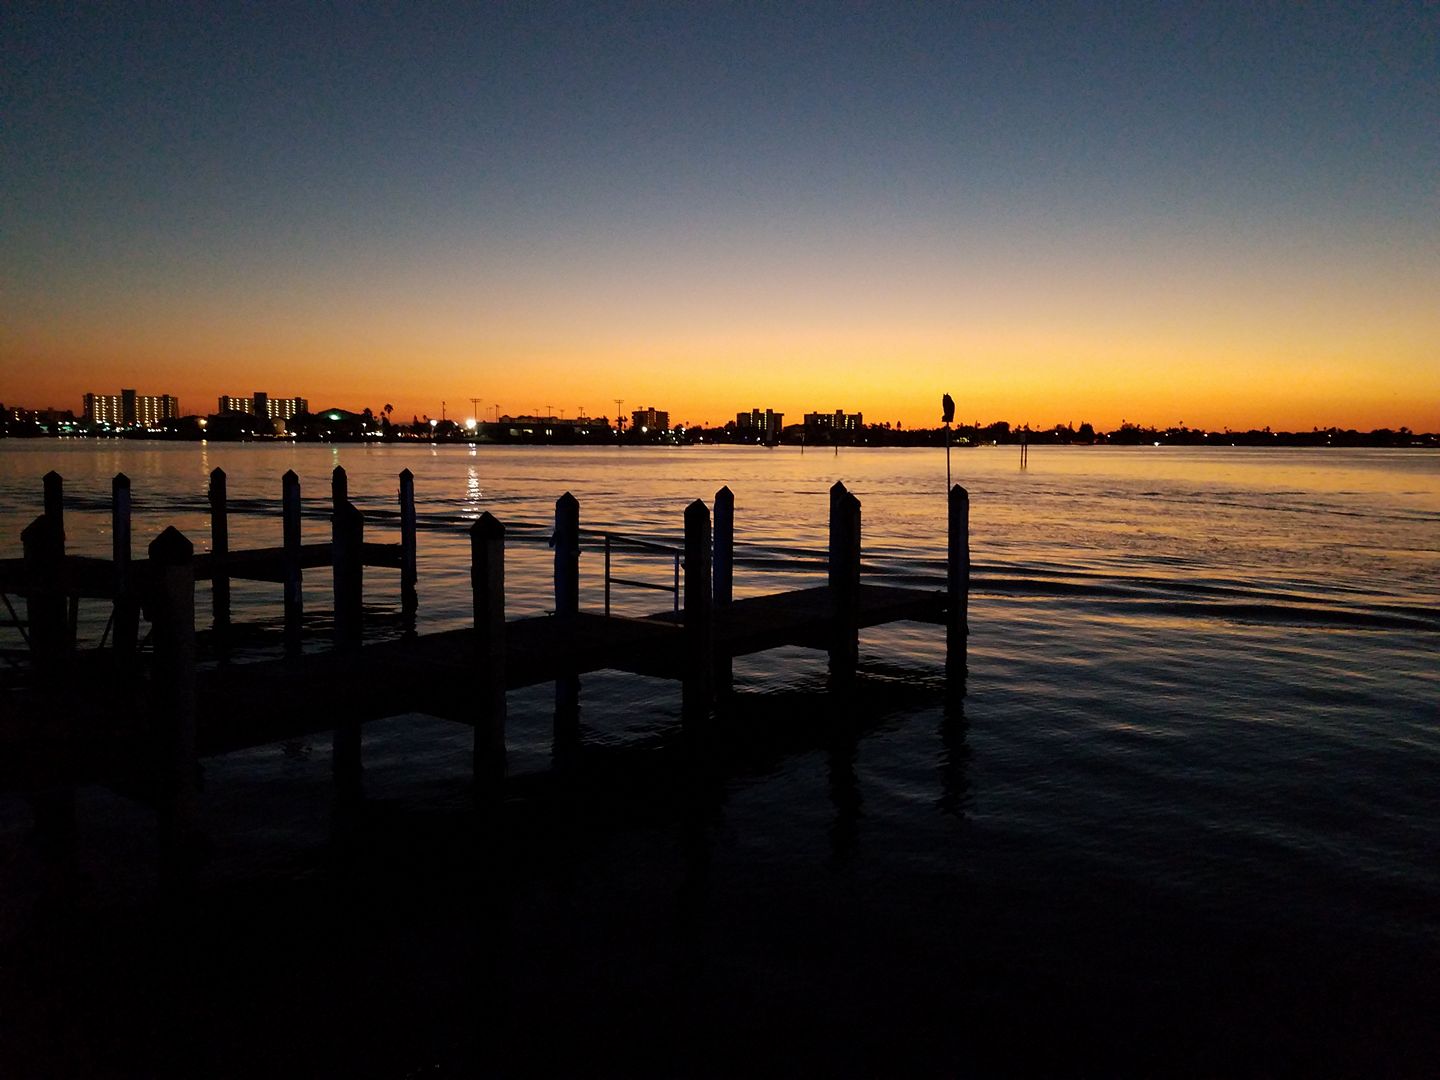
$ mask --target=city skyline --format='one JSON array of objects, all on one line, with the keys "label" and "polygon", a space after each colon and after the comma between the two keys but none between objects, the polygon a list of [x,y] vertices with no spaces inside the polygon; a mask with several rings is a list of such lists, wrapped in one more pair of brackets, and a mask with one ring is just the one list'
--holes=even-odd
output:
[{"label": "city skyline", "polygon": [[0,73],[8,109],[0,136],[7,317],[0,329],[0,398],[66,407],[81,383],[163,386],[189,403],[215,395],[238,369],[260,385],[303,384],[312,401],[383,403],[416,415],[461,392],[531,410],[564,387],[573,407],[644,396],[697,423],[734,412],[736,395],[803,411],[812,385],[887,419],[928,424],[940,392],[954,393],[964,413],[1035,419],[1061,409],[1094,422],[1440,428],[1440,264],[1437,21],[1424,5],[1276,9],[1141,7],[1114,14],[1062,3],[1040,9],[891,7],[852,11],[533,8],[509,11],[437,6],[416,17],[376,12],[298,19],[285,12],[9,11]]}]

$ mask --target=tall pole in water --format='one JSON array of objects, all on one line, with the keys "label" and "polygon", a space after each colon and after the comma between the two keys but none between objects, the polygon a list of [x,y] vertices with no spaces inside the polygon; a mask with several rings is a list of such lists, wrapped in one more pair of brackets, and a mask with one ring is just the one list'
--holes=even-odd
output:
[{"label": "tall pole in water", "polygon": [[954,417],[955,404],[950,394],[944,393],[942,399],[942,422],[944,426],[944,434],[946,454],[947,478],[946,485],[947,497],[951,488],[950,425]]}]

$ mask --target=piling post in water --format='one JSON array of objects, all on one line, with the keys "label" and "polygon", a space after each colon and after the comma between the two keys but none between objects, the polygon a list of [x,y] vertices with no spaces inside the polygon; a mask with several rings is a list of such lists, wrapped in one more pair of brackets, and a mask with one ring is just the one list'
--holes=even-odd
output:
[{"label": "piling post in water", "polygon": [[52,470],[43,475],[43,504],[45,516],[53,521],[63,543],[65,535],[64,518],[63,477],[56,471]]},{"label": "piling post in water", "polygon": [[[343,653],[358,652],[363,636],[363,514],[347,500],[337,508],[332,518],[332,553],[334,589],[335,638],[337,650]],[[359,720],[348,717],[337,718],[333,741],[333,762],[337,799],[344,804],[358,801],[362,795],[361,776],[361,736]]]},{"label": "piling post in water", "polygon": [[487,511],[470,527],[471,564],[476,663],[480,680],[478,711],[474,731],[473,769],[477,793],[493,788],[505,776],[506,764],[505,730],[506,712],[504,525]]},{"label": "piling post in water", "polygon": [[112,554],[114,573],[113,585],[114,589],[112,643],[113,652],[119,666],[128,666],[134,662],[138,638],[139,605],[136,597],[132,569],[132,499],[131,482],[125,473],[117,473],[112,480]]},{"label": "piling post in water", "polygon": [[[72,643],[67,624],[64,585],[65,541],[60,517],[45,513],[35,519],[21,534],[28,589],[25,599],[29,646],[37,685],[57,703],[52,719],[62,730],[69,727],[68,710],[57,706],[67,684],[67,664]],[[35,786],[32,803],[37,834],[45,844],[66,852],[73,847],[76,831],[74,788],[68,775],[68,747],[57,760],[45,762],[33,779]]]},{"label": "piling post in water", "polygon": [[684,510],[684,596],[683,623],[685,658],[682,713],[686,719],[693,720],[703,717],[713,698],[714,675],[711,520],[709,509],[697,498]]},{"label": "piling post in water", "polygon": [[218,467],[211,471],[208,495],[211,515],[212,595],[213,623],[223,650],[230,623],[230,579],[228,573],[228,507],[226,473]]},{"label": "piling post in water", "polygon": [[[60,538],[62,563],[65,536],[64,517],[63,478],[57,471],[51,470],[43,476],[43,504],[45,517],[53,522]],[[68,617],[64,622],[68,642],[73,645],[77,635],[79,595],[70,595],[68,599]]]},{"label": "piling post in water", "polygon": [[946,650],[947,693],[954,699],[964,697],[967,672],[968,618],[968,600],[970,573],[969,521],[969,496],[965,488],[957,484],[950,489],[948,498],[947,559]]},{"label": "piling post in water", "polygon": [[151,674],[152,729],[156,756],[157,807],[162,865],[169,871],[182,869],[199,838],[198,764],[196,734],[196,673],[194,544],[171,525],[152,541],[148,548],[149,562],[147,613],[152,624],[153,656]]},{"label": "piling post in water", "polygon": [[338,512],[341,507],[349,502],[348,497],[348,476],[343,466],[336,465],[332,471],[332,512]]},{"label": "piling post in water", "polygon": [[21,534],[24,566],[29,584],[26,600],[29,642],[37,674],[43,684],[57,679],[70,646],[66,623],[66,605],[64,583],[65,541],[60,519],[45,513],[34,520]]},{"label": "piling post in water", "polygon": [[407,467],[399,475],[400,534],[401,538],[401,564],[400,569],[402,612],[407,618],[413,618],[418,609],[417,526],[414,481],[414,474]]},{"label": "piling post in water", "polygon": [[832,685],[844,686],[853,680],[858,662],[858,637],[861,546],[861,503],[838,480],[830,490],[830,509],[828,575],[832,607],[832,632],[829,653],[829,666]]},{"label": "piling post in water", "polygon": [[[733,600],[734,494],[728,486],[723,486],[715,495],[714,505],[713,560],[712,566],[713,582],[713,602],[717,615],[723,614]],[[721,696],[729,695],[733,686],[733,662],[728,654],[716,654],[714,666],[715,693]]]},{"label": "piling post in water", "polygon": [[[553,544],[555,553],[554,560],[555,616],[572,625],[579,611],[579,504],[573,494],[566,492],[556,502]],[[556,704],[555,729],[557,745],[578,739],[580,681],[578,675],[564,672],[556,682]]]},{"label": "piling post in water", "polygon": [[301,565],[302,532],[301,525],[301,494],[299,478],[293,470],[287,470],[282,479],[282,520],[283,542],[285,636],[287,655],[297,655],[300,650],[300,635],[303,612],[303,573]]}]

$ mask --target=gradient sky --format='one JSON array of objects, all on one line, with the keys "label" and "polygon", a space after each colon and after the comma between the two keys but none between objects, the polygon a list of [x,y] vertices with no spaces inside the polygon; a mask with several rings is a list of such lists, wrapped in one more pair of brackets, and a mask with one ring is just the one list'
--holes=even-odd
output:
[{"label": "gradient sky", "polygon": [[864,410],[867,419],[933,425],[946,389],[966,420],[1220,425],[1440,427],[1440,8],[1433,4],[782,5],[731,5],[4,5],[0,46],[0,401],[79,408],[83,392],[177,393],[187,411],[211,412],[220,393],[308,396],[314,406],[395,406],[399,414],[466,415],[472,395],[505,412],[614,413],[613,398],[670,409],[674,420],[719,423],[743,408]]}]

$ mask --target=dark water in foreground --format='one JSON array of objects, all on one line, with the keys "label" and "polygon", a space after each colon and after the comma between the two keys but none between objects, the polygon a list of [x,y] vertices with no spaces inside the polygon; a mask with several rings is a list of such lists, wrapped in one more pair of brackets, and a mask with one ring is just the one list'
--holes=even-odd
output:
[{"label": "dark water in foreground", "polygon": [[[173,912],[153,899],[150,815],[108,791],[81,794],[81,870],[62,887],[29,842],[24,803],[0,800],[0,1043],[18,1073],[248,1075],[261,1072],[436,1076],[477,1072],[854,1073],[1434,1074],[1440,931],[1440,457],[1402,452],[1036,448],[1022,474],[1010,449],[955,452],[955,477],[972,490],[975,573],[968,692],[962,713],[941,706],[942,634],[906,623],[863,634],[861,688],[841,702],[824,695],[823,657],[790,649],[736,663],[740,698],[705,748],[680,738],[676,687],[604,672],[584,681],[585,762],[573,779],[550,776],[549,688],[510,695],[511,788],[498,827],[485,827],[469,808],[469,730],[417,715],[366,728],[368,809],[339,836],[330,813],[328,741],[269,746],[207,762],[205,800],[213,848],[197,897]],[[728,482],[737,495],[737,592],[766,592],[815,581],[823,570],[826,486],[842,478],[863,501],[867,576],[898,584],[937,584],[943,571],[943,460],[929,451],[554,451],[0,444],[0,555],[14,555],[48,467],[66,474],[71,550],[106,554],[109,475],[124,469],[135,483],[137,544],[174,522],[204,546],[204,475],[219,464],[230,479],[232,545],[279,543],[278,474],[297,469],[322,539],[329,468],[343,462],[374,539],[393,529],[394,474],[412,467],[421,504],[421,631],[466,619],[465,521],[487,508],[511,526],[511,614],[548,607],[546,525],[556,494],[575,491],[586,527],[678,542],[682,505]],[[236,584],[237,611],[254,621],[274,612],[274,589]],[[598,541],[582,557],[583,605],[600,605]],[[666,580],[664,557],[634,557],[617,573]],[[375,570],[366,585],[381,606],[397,595],[393,576]],[[621,592],[627,613],[667,604],[664,594]],[[325,575],[316,576],[306,603],[324,606]]]}]

